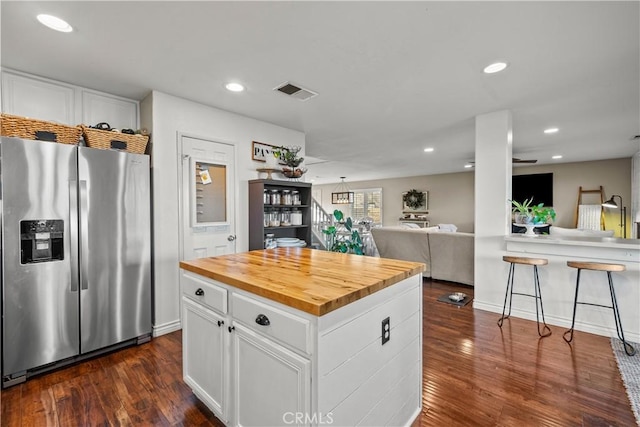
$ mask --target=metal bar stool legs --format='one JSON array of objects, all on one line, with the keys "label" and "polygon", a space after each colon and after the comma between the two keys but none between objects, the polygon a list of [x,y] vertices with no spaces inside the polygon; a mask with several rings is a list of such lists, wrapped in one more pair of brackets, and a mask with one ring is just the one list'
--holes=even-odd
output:
[{"label": "metal bar stool legs", "polygon": [[[546,337],[551,335],[551,331],[545,321],[544,314],[541,292],[537,265],[533,265],[534,273],[534,282],[536,305],[536,314],[538,333],[540,337]],[[538,312],[538,302],[540,307],[540,312],[542,319],[543,327],[541,332],[540,326],[540,322]]]},{"label": "metal bar stool legs", "polygon": [[614,313],[615,324],[618,337],[622,342],[624,347],[625,353],[630,356],[634,355],[636,351],[633,346],[632,346],[625,340],[621,320],[614,289],[610,270],[607,273],[609,286],[612,302],[612,306]]},{"label": "metal bar stool legs", "polygon": [[[504,319],[508,318],[510,317],[512,301],[513,291],[513,277],[515,265],[511,262],[509,270],[506,290],[505,294],[505,298],[503,306],[502,316],[497,323],[499,327],[502,327]],[[507,306],[507,299],[509,299],[508,313],[505,317],[505,310]]]},{"label": "metal bar stool legs", "polygon": [[[540,285],[537,265],[546,265],[549,261],[545,259],[503,256],[503,260],[510,263],[509,271],[502,314],[497,323],[501,328],[505,319],[510,317],[511,311],[513,294],[518,295],[527,296],[535,298],[536,306],[536,312],[537,330],[540,337],[546,337],[551,335],[551,330],[545,323],[544,313]],[[534,295],[523,293],[513,292],[513,286],[515,268],[515,264],[533,265]],[[540,320],[542,318],[542,327]],[[508,302],[508,311],[507,308],[507,300]],[[507,313],[505,317],[505,310]]]},{"label": "metal bar stool legs", "polygon": [[[615,325],[618,338],[622,341],[625,352],[628,356],[633,356],[636,351],[632,345],[628,343],[625,339],[615,292],[612,279],[611,272],[616,271],[623,271],[626,269],[624,265],[616,264],[609,264],[590,262],[567,261],[567,266],[577,269],[576,287],[571,328],[563,334],[563,339],[569,344],[573,339],[573,335],[575,323],[576,309],[578,304],[595,306],[613,309]],[[611,299],[611,306],[607,306],[603,305],[578,301],[579,286],[581,273],[582,269],[601,271],[606,271]]]},{"label": "metal bar stool legs", "polygon": [[[563,339],[569,344],[573,339],[573,335],[575,323],[576,308],[578,303],[578,296],[580,277],[581,269],[577,269],[577,275],[575,291],[574,302],[573,307],[572,322],[570,330],[565,331],[563,335]],[[567,339],[567,334],[569,336]]]}]

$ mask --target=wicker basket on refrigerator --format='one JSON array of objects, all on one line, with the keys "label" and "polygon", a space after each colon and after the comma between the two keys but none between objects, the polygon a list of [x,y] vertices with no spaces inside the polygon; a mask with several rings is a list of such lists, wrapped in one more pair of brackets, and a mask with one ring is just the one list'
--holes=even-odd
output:
[{"label": "wicker basket on refrigerator", "polygon": [[77,126],[70,126],[53,122],[2,113],[0,116],[0,133],[2,136],[17,137],[25,139],[50,141],[67,144],[78,144],[81,134],[81,128]]},{"label": "wicker basket on refrigerator", "polygon": [[81,125],[86,145],[92,148],[105,149],[112,149],[141,154],[145,152],[148,141],[148,135],[131,134],[95,129]]}]

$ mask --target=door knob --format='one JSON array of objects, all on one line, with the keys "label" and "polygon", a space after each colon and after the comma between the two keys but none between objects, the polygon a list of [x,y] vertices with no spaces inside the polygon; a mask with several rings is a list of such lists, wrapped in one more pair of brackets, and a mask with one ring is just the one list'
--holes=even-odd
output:
[{"label": "door knob", "polygon": [[231,241],[230,242],[235,240],[236,238],[236,236],[234,235],[229,235],[227,239],[229,240],[227,241]]}]

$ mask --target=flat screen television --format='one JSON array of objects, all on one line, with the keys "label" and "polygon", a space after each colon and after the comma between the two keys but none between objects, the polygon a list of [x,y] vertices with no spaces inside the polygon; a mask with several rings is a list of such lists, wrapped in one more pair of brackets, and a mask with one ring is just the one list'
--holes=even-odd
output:
[{"label": "flat screen television", "polygon": [[512,175],[512,200],[523,202],[524,200],[533,198],[533,204],[544,203],[545,206],[553,206],[553,173],[540,173],[542,174]]}]

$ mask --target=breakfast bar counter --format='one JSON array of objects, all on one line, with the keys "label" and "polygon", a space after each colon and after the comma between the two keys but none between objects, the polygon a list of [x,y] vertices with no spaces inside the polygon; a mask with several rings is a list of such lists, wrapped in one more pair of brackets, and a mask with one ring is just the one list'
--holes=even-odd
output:
[{"label": "breakfast bar counter", "polygon": [[299,248],[276,248],[181,262],[184,380],[225,425],[411,425],[421,410],[422,374],[422,274],[425,264]]},{"label": "breakfast bar counter", "polygon": [[[550,235],[539,235],[535,237],[513,234],[505,237],[506,255],[517,256],[529,256],[549,259],[549,264],[539,269],[541,288],[547,322],[564,327],[570,327],[575,294],[576,270],[567,266],[567,261],[610,263],[625,265],[625,271],[612,273],[612,276],[625,335],[629,341],[640,342],[640,240],[608,237],[561,237]],[[607,336],[617,336],[612,311],[603,307],[579,306],[576,315],[576,329]],[[580,289],[580,300],[605,305],[611,305],[607,277],[604,272],[584,271],[581,276]],[[535,320],[535,308],[532,304],[516,315]],[[530,272],[520,268],[521,280],[523,284],[530,282]],[[522,306],[526,301],[518,302]]]},{"label": "breakfast bar counter", "polygon": [[559,237],[551,235],[537,235],[530,237],[523,234],[513,234],[506,237],[507,249],[520,252],[529,252],[533,253],[591,257],[600,260],[613,260],[640,263],[640,239],[628,239],[609,237]]}]

